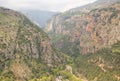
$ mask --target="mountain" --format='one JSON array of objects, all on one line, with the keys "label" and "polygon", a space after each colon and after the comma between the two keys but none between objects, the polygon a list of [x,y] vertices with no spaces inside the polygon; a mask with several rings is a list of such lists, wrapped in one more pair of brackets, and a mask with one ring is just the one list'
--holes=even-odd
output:
[{"label": "mountain", "polygon": [[71,59],[72,57],[74,62],[73,67],[73,72],[74,72],[76,76],[85,77],[87,81],[120,81],[120,1],[119,3],[120,0],[107,0],[101,1],[103,0],[99,0],[95,2],[82,7],[75,8],[55,16],[49,20],[47,25],[45,29],[44,29],[48,35],[49,35],[53,45],[61,51],[65,53],[71,57]]},{"label": "mountain", "polygon": [[76,75],[81,76],[87,77],[85,78],[89,81],[120,81],[120,41],[111,46],[111,48],[103,48],[100,50],[94,53],[86,54],[87,55],[82,55],[82,54],[77,56],[74,60],[75,65],[74,65],[73,69],[74,68]]},{"label": "mountain", "polygon": [[74,63],[73,62],[71,58],[53,47],[50,42],[50,40],[46,33],[39,28],[39,27],[34,24],[25,16],[18,12],[8,9],[4,8],[0,8],[0,81],[51,81],[66,80],[81,81],[80,78],[80,77],[75,76],[72,72],[72,68],[70,64]]},{"label": "mountain", "polygon": [[[102,48],[106,48],[115,43],[119,40],[120,40],[120,32],[119,34],[120,26],[119,28],[120,24],[119,20],[120,16],[119,14],[120,12],[120,3],[114,3],[116,4],[107,5],[97,8],[93,9],[93,8],[88,12],[78,11],[80,10],[73,12],[68,11],[66,12],[53,17],[49,22],[45,30],[49,35],[55,46],[60,49],[64,52],[68,54],[72,54],[72,55],[80,53],[86,54],[87,53],[92,53]],[[67,49],[64,49],[65,48]]]},{"label": "mountain", "polygon": [[18,10],[21,12],[26,15],[29,19],[39,26],[41,27],[45,27],[45,25],[50,18],[53,18],[51,17],[59,13],[56,12],[48,11],[36,10],[24,9],[22,10]]},{"label": "mountain", "polygon": [[109,5],[110,7],[111,4],[119,2],[120,0],[96,0],[95,2],[85,5],[81,7],[74,8],[69,10],[71,12],[75,12],[82,11],[80,12],[84,11],[82,12],[88,12],[92,9],[103,7],[103,8],[107,5]]},{"label": "mountain", "polygon": [[98,0],[94,3],[97,4],[105,4],[103,3],[108,4],[112,4],[120,1],[120,0]]},{"label": "mountain", "polygon": [[[64,13],[56,15],[49,20],[45,30],[49,35],[50,37],[49,39],[48,35],[36,25],[31,22],[28,18],[20,13],[9,9],[4,8],[0,8],[0,81],[120,81],[120,2],[112,2],[110,3],[100,3],[91,7],[90,7],[88,3],[89,8],[85,8],[85,6],[77,10],[75,9],[67,11]],[[52,45],[50,42],[51,39]]]}]

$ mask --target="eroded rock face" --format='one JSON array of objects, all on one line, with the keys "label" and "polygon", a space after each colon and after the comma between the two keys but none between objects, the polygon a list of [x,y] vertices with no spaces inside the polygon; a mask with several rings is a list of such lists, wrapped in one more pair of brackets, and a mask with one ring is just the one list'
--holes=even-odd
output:
[{"label": "eroded rock face", "polygon": [[[81,53],[85,54],[88,53],[92,53],[100,49],[105,47],[109,47],[111,45],[115,43],[119,40],[120,40],[120,32],[119,34],[120,26],[120,4],[118,3],[113,3],[115,4],[104,5],[106,6],[96,8],[96,9],[89,10],[89,12],[82,12],[78,11],[74,12],[69,12],[69,11],[54,17],[48,24],[48,25],[46,28],[46,32],[48,32],[48,33],[51,38],[53,42],[56,47],[61,49],[63,51],[67,53],[72,53],[74,50],[74,54],[76,54],[75,51],[77,51],[77,53]],[[59,40],[54,40],[57,39]]]},{"label": "eroded rock face", "polygon": [[[18,54],[22,54],[29,58],[35,58],[45,60],[43,61],[47,62],[47,60],[49,60],[48,62],[52,62],[50,61],[51,57],[52,53],[53,53],[50,42],[49,43],[49,39],[48,37],[42,30],[38,28],[28,20],[22,15],[18,14],[17,12],[13,12],[10,10],[4,9],[6,10],[1,9],[0,18],[0,23],[1,21],[0,28],[1,29],[0,33],[1,37],[0,35],[1,47],[2,52],[6,54],[6,55],[10,55],[11,53],[11,58],[14,53],[14,55]],[[16,58],[15,56],[14,58]]]},{"label": "eroded rock face", "polygon": [[[38,66],[40,64],[39,63],[43,63],[51,67],[55,66],[63,62],[63,57],[59,56],[62,54],[60,53],[59,53],[54,50],[53,49],[50,42],[49,38],[46,33],[41,30],[40,28],[33,24],[23,15],[19,13],[8,9],[2,8],[0,8],[0,59],[0,72],[3,71],[4,71],[4,69],[12,71],[17,79],[20,79],[20,81],[24,81],[26,79],[30,78],[31,75],[32,77],[32,73],[33,73],[31,69],[36,68],[39,70]],[[34,64],[37,63],[39,64],[38,65],[36,65]],[[29,75],[30,73],[30,76]]]}]

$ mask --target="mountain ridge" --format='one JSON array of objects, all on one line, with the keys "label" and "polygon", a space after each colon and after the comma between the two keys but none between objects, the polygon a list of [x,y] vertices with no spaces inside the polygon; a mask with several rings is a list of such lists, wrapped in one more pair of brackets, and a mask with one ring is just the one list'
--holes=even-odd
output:
[{"label": "mountain ridge", "polygon": [[[120,10],[119,7],[119,3],[115,3],[110,6],[108,5],[103,8],[100,8],[94,9],[86,13],[82,12],[70,12],[72,13],[66,12],[55,17],[51,19],[51,20],[48,24],[45,30],[49,35],[53,41],[54,45],[56,45],[58,48],[61,47],[61,50],[64,47],[69,48],[66,50],[73,50],[71,49],[72,45],[74,49],[74,46],[77,46],[76,50],[79,52],[78,50],[82,51],[82,45],[83,47],[83,51],[85,46],[86,47],[85,50],[87,54],[87,50],[93,52],[97,49],[103,48],[100,46],[102,46],[100,42],[103,41],[104,41],[103,44],[106,41],[105,45],[102,45],[107,47],[109,45],[113,44],[113,41],[115,41],[119,40],[119,36],[120,36],[118,32],[119,32],[119,14]],[[116,38],[112,39],[114,36],[112,37],[109,32],[113,32]],[[69,42],[66,43],[66,47],[64,43],[68,40]],[[95,44],[95,46],[92,46],[92,44]],[[54,40],[54,39],[58,39],[59,40]],[[104,20],[106,21],[102,21],[102,19]],[[107,31],[109,31],[108,33],[107,35]],[[91,50],[94,49],[95,47],[95,50]],[[84,36],[85,34],[86,36],[86,37]],[[93,39],[94,41],[94,42],[92,41]],[[96,44],[99,43],[99,45]],[[71,45],[71,47],[70,46],[67,45]],[[66,37],[65,39],[63,38]],[[86,44],[85,42],[86,40]],[[63,45],[63,47],[61,46]],[[90,46],[90,50],[89,48]],[[103,37],[104,36],[106,37]]]},{"label": "mountain ridge", "polygon": [[[53,72],[52,69],[65,66],[67,63],[66,58],[63,53],[54,49],[50,42],[50,40],[47,34],[37,26],[30,21],[27,17],[18,12],[8,9],[4,8],[0,8],[0,81],[27,81],[25,80],[29,81],[33,79],[33,80],[37,78],[38,79],[41,77],[42,80],[42,77],[51,76],[50,71]],[[55,75],[50,78],[54,79]],[[44,78],[43,79],[42,81],[44,81]]]},{"label": "mountain ridge", "polygon": [[85,7],[76,10],[76,9],[71,11],[67,11],[63,13],[57,15],[52,18],[48,23],[45,29],[45,30],[48,34],[49,35],[53,45],[61,51],[65,53],[72,58],[73,58],[74,65],[73,66],[73,72],[78,76],[83,76],[89,81],[119,81],[120,79],[120,41],[120,15],[120,4],[119,2],[110,4],[112,3],[107,3],[101,4],[101,1],[99,5],[91,5],[84,8]]},{"label": "mountain ridge", "polygon": [[[27,17],[18,12],[8,9],[4,8],[0,8],[0,81],[119,81],[120,79],[120,23],[120,3],[113,3],[115,4],[102,5],[102,8],[100,5],[94,8],[82,10],[82,11],[69,12],[69,11],[55,15],[51,20],[49,20],[45,30],[49,35],[49,36],[40,28],[36,25],[31,22]],[[52,41],[52,45],[51,42],[49,42]]]},{"label": "mountain ridge", "polygon": [[69,10],[68,12],[73,12],[77,11],[88,12],[93,9],[101,7],[107,5],[113,4],[119,2],[120,2],[120,0],[97,0],[94,2],[80,7],[74,8]]}]

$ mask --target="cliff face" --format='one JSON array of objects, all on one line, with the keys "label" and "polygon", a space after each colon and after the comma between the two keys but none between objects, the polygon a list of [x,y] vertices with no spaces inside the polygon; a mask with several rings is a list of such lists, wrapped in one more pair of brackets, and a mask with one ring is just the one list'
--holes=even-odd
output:
[{"label": "cliff face", "polygon": [[[54,53],[54,52],[51,45],[48,37],[46,33],[45,33],[40,29],[29,21],[26,17],[22,15],[7,9],[2,9],[1,7],[0,12],[0,27],[1,31],[0,32],[1,53],[3,53],[7,55],[12,58],[16,58],[17,53],[18,54],[20,55],[22,54],[29,58],[34,58],[44,61],[44,62],[49,64],[50,63],[51,65],[52,61],[52,57]],[[11,56],[14,55],[14,57]]]},{"label": "cliff face", "polygon": [[93,53],[98,50],[102,48],[106,48],[115,43],[119,40],[120,40],[120,32],[119,34],[120,26],[120,4],[118,3],[113,3],[115,4],[111,4],[96,8],[96,6],[93,10],[93,8],[87,12],[79,11],[79,10],[74,12],[70,11],[60,14],[51,19],[48,24],[45,30],[46,30],[51,38],[53,42],[53,43],[56,47],[61,49],[63,51],[69,54],[75,54],[73,55],[80,53],[86,54],[87,53]]},{"label": "cliff face", "polygon": [[[8,9],[2,8],[0,8],[0,76],[0,80],[4,80],[5,78],[4,72],[10,76],[11,75],[15,75],[10,79],[7,75],[6,77],[9,78],[9,81],[13,81],[13,79],[12,78],[19,80],[17,81],[22,81],[30,79],[32,77],[33,79],[35,75],[37,76],[41,75],[38,73],[34,73],[42,69],[39,69],[46,65],[46,69],[48,66],[51,67],[59,65],[64,61],[63,57],[61,57],[61,53],[54,50],[51,45],[49,38],[45,32],[44,32],[38,27],[30,22],[26,17],[19,13]],[[44,64],[43,66],[39,64]]]},{"label": "cliff face", "polygon": [[78,8],[72,9],[66,12],[53,17],[49,22],[46,27],[45,30],[49,35],[51,39],[53,44],[55,47],[60,49],[61,51],[66,53],[73,58],[74,64],[72,69],[75,74],[80,77],[84,76],[87,80],[88,81],[120,81],[120,34],[120,3],[118,2],[119,0],[99,0],[89,5]]}]

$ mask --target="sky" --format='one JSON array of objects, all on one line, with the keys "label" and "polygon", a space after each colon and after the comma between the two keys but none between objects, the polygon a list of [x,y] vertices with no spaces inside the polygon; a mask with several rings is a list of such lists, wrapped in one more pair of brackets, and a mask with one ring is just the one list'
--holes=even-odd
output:
[{"label": "sky", "polygon": [[16,10],[25,9],[35,9],[39,10],[52,11],[59,12],[57,11],[62,12],[63,12],[72,8],[79,7],[89,3],[91,3],[97,0],[0,0],[0,6],[6,7],[12,9]]}]

